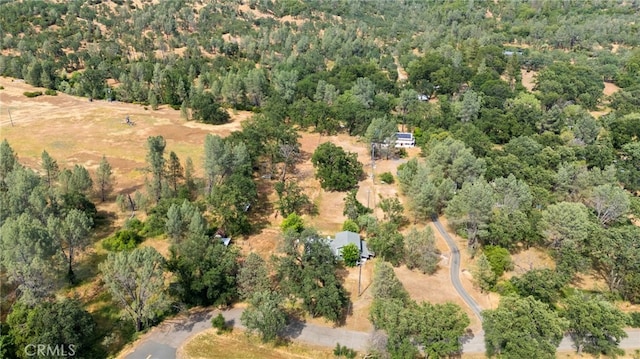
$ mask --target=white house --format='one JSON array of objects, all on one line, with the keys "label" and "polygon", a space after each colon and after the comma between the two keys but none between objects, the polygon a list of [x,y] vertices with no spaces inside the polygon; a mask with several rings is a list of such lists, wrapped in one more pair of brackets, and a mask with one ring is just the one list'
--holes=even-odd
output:
[{"label": "white house", "polygon": [[402,132],[397,132],[396,135],[396,142],[395,147],[398,148],[410,148],[415,147],[415,139],[412,133]]}]

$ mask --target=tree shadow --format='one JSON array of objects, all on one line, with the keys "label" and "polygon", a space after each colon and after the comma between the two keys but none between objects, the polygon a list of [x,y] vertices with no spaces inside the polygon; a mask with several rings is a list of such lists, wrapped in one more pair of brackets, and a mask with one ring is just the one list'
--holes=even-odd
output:
[{"label": "tree shadow", "polygon": [[465,334],[460,337],[460,341],[462,344],[466,344],[470,342],[475,336],[472,329],[471,328],[467,328]]},{"label": "tree shadow", "polygon": [[306,326],[306,323],[295,318],[291,318],[289,324],[279,333],[282,338],[285,338],[290,340],[298,338],[301,334],[303,330]]},{"label": "tree shadow", "polygon": [[274,210],[274,206],[269,202],[269,197],[274,191],[273,181],[265,179],[257,179],[256,183],[258,194],[256,202],[250,209],[249,218],[252,224],[252,234],[260,233],[263,229],[267,228],[270,224],[269,218]]}]

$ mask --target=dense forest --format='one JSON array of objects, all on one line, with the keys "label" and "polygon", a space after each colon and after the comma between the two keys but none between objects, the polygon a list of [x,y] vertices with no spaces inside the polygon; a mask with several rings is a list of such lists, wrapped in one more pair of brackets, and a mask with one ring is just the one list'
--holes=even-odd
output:
[{"label": "dense forest", "polygon": [[[155,109],[165,104],[180,112],[184,120],[216,125],[230,121],[227,109],[250,110],[255,115],[227,138],[208,135],[203,143],[204,177],[196,177],[191,159],[179,159],[161,136],[150,136],[147,143],[148,180],[143,191],[116,197],[121,212],[145,211],[144,221],[133,218],[115,232],[97,238],[107,221],[95,209],[112,191],[114,176],[106,157],[93,174],[80,165],[64,169],[44,150],[38,169],[24,166],[6,138],[0,146],[0,202],[2,293],[0,356],[24,358],[23,346],[35,342],[73,344],[77,357],[91,358],[112,356],[138,333],[187,307],[249,303],[242,322],[265,341],[276,339],[290,316],[284,300],[312,316],[340,324],[350,300],[337,272],[343,267],[356,265],[357,258],[335,258],[319,232],[305,226],[301,216],[313,214],[313,205],[292,176],[300,155],[299,131],[358,136],[387,157],[405,155],[381,148],[401,127],[414,133],[422,156],[407,160],[392,177],[407,200],[406,212],[399,200],[381,200],[384,219],[378,219],[356,199],[354,190],[365,174],[356,156],[331,143],[319,146],[311,158],[323,190],[345,192],[345,229],[362,233],[377,256],[370,321],[385,334],[384,345],[372,346],[370,355],[382,358],[442,357],[461,351],[459,340],[470,320],[458,306],[414,302],[395,276],[392,266],[403,265],[426,274],[436,272],[439,257],[432,232],[411,229],[409,223],[426,223],[435,215],[445,215],[454,231],[466,240],[475,262],[473,278],[482,290],[503,296],[497,309],[483,311],[487,356],[552,358],[563,334],[570,333],[578,351],[616,356],[624,327],[640,326],[640,312],[622,313],[620,306],[640,304],[640,31],[638,2],[593,1],[214,1],[182,0],[0,1],[0,74],[46,89],[89,98],[142,104]],[[284,219],[281,249],[272,259],[241,252],[210,238],[247,235],[260,230],[254,212],[263,210],[257,180],[265,165],[278,174],[271,184],[279,197],[274,206]],[[116,320],[118,313],[89,311],[86,302],[58,295],[99,274],[106,293],[127,320]],[[532,270],[506,280],[511,255],[535,246],[553,257],[553,268]],[[94,268],[79,265],[77,256],[99,239],[109,255]],[[169,259],[140,242],[160,235],[170,243]],[[585,274],[604,282],[601,292],[578,290],[574,284]],[[522,75],[533,74],[533,84],[524,84]],[[51,320],[62,324],[59,329],[46,326]],[[605,96],[605,84],[617,89]]]}]

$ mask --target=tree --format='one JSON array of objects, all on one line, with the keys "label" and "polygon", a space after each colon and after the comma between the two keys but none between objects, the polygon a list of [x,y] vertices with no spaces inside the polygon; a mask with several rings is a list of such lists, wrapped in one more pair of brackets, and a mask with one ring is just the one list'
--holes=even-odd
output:
[{"label": "tree", "polygon": [[85,194],[93,187],[93,182],[87,169],[83,166],[75,164],[73,170],[66,169],[60,173],[59,177],[63,191],[63,194],[73,194],[78,193]]},{"label": "tree", "polygon": [[391,222],[399,226],[402,224],[405,219],[403,215],[404,212],[404,208],[400,200],[396,197],[381,198],[381,200],[377,206],[383,211],[384,215],[384,220]]},{"label": "tree", "polygon": [[60,170],[56,160],[51,157],[46,150],[43,151],[41,156],[42,162],[42,167],[45,173],[45,180],[49,188],[51,188],[54,181],[56,180]]},{"label": "tree", "polygon": [[355,188],[359,180],[363,177],[364,173],[362,164],[358,160],[356,154],[345,152],[342,147],[337,146],[330,142],[326,142],[317,147],[312,156],[311,160],[316,171],[316,176],[320,181],[322,188],[329,191],[346,191]]},{"label": "tree", "polygon": [[440,358],[456,354],[462,352],[462,344],[460,339],[465,333],[467,326],[471,323],[468,315],[457,305],[452,303],[440,304],[432,304],[424,301],[417,309],[414,319],[416,324],[416,341],[423,346],[428,357]]},{"label": "tree", "polygon": [[399,266],[404,256],[404,239],[402,234],[398,230],[397,225],[391,222],[385,222],[380,225],[371,233],[368,241],[370,247],[376,254],[378,256],[384,260],[390,262],[395,266]]},{"label": "tree", "polygon": [[491,265],[485,254],[481,253],[477,261],[475,268],[472,273],[474,279],[480,288],[483,292],[492,290],[496,284],[498,277],[494,271],[492,270]]},{"label": "tree", "polygon": [[336,322],[342,317],[349,300],[346,292],[336,274],[337,260],[327,243],[316,233],[312,230],[306,230],[301,233],[290,231],[285,233],[283,245],[284,256],[277,258],[277,278],[284,293],[302,300],[303,308],[314,317],[322,316],[329,320]]},{"label": "tree", "polygon": [[385,148],[388,153],[395,143],[395,139],[397,131],[397,124],[392,120],[385,117],[381,118],[374,118],[366,129],[365,137],[370,146],[378,151]]},{"label": "tree", "polygon": [[460,105],[458,116],[462,122],[469,122],[477,119],[479,111],[481,107],[482,102],[482,98],[474,91],[469,89],[464,93],[462,101]]},{"label": "tree", "polygon": [[277,203],[280,214],[285,217],[293,213],[303,213],[304,209],[310,210],[312,204],[307,195],[303,191],[301,187],[294,181],[289,181],[285,182],[278,182],[274,185],[276,192],[278,195],[278,199]]},{"label": "tree", "polygon": [[625,353],[618,346],[623,338],[627,337],[626,333],[623,329],[626,325],[627,318],[625,314],[608,302],[582,294],[578,294],[565,299],[566,308],[562,313],[564,318],[569,321],[568,329],[572,339],[574,342],[579,356],[584,351],[597,356],[601,354],[614,357]]},{"label": "tree", "polygon": [[230,117],[228,113],[222,109],[218,103],[217,104],[215,98],[210,92],[198,93],[191,99],[192,119],[199,122],[216,125],[227,123],[229,121]]},{"label": "tree", "polygon": [[15,346],[21,349],[16,351],[20,358],[27,358],[32,357],[45,358],[36,352],[37,347],[30,350],[30,345],[46,345],[54,347],[60,347],[61,351],[71,356],[83,358],[95,356],[96,324],[91,316],[82,306],[78,300],[66,298],[55,302],[47,301],[42,301],[31,307],[19,302],[15,304],[7,318],[7,322],[10,326],[10,332],[14,339]]},{"label": "tree", "polygon": [[358,262],[360,258],[360,249],[354,243],[350,243],[342,248],[341,253],[342,258],[346,266],[351,267],[355,267]]},{"label": "tree", "polygon": [[478,244],[479,238],[485,236],[486,228],[494,201],[494,189],[482,177],[472,183],[465,183],[459,193],[447,204],[446,213],[455,225],[461,226],[465,229],[470,248],[476,248]]},{"label": "tree", "polygon": [[71,284],[75,284],[75,274],[73,270],[73,265],[75,261],[77,253],[86,249],[91,243],[90,231],[93,224],[93,220],[83,212],[76,209],[72,209],[67,214],[63,220],[54,217],[50,217],[47,224],[48,229],[52,237],[58,241],[60,252],[64,257],[67,265],[67,278]]},{"label": "tree", "polygon": [[8,282],[17,284],[22,301],[29,304],[36,303],[49,296],[53,290],[54,275],[52,257],[56,253],[57,247],[47,230],[40,221],[25,213],[7,219],[0,229],[0,242],[2,249],[0,253],[1,264],[7,274]]},{"label": "tree", "polygon": [[590,205],[594,208],[597,217],[601,225],[606,226],[618,220],[628,212],[630,207],[630,202],[628,194],[625,190],[617,186],[609,184],[594,187],[591,197]]},{"label": "tree", "polygon": [[239,297],[244,300],[249,299],[255,293],[265,291],[269,291],[271,287],[267,265],[264,259],[257,254],[253,252],[249,254],[240,267],[237,279]]},{"label": "tree", "polygon": [[283,232],[291,231],[298,232],[302,232],[304,229],[304,222],[302,218],[295,213],[290,213],[283,221],[281,224],[281,228]]},{"label": "tree", "polygon": [[562,202],[550,206],[542,212],[542,217],[539,223],[540,230],[546,241],[552,248],[556,249],[555,254],[562,266],[571,269],[577,269],[582,268],[586,265],[585,260],[581,254],[584,248],[585,241],[593,231],[593,226],[589,219],[589,214],[587,209],[582,203]]},{"label": "tree", "polygon": [[164,153],[166,145],[165,139],[161,136],[152,136],[147,139],[147,146],[148,150],[147,157],[147,161],[149,165],[149,170],[152,174],[153,178],[152,179],[151,187],[156,203],[159,202],[162,197],[162,185],[165,173],[165,165],[166,161],[164,157]]},{"label": "tree", "polygon": [[494,190],[495,206],[506,213],[511,214],[518,210],[525,211],[531,208],[533,197],[529,187],[525,181],[517,179],[512,173],[507,177],[502,177],[495,179],[492,183]]},{"label": "tree", "polygon": [[485,339],[486,353],[489,357],[500,356],[511,358],[555,358],[557,348],[569,323],[561,318],[545,304],[536,300],[532,297],[525,298],[506,296],[501,299],[498,307],[494,310],[483,310],[483,329],[485,333]]},{"label": "tree", "polygon": [[123,307],[125,311],[135,324],[135,330],[139,331],[149,325],[149,321],[154,319],[167,308],[167,302],[165,296],[164,259],[153,247],[145,247],[116,253],[109,253],[107,260],[99,265],[105,284],[117,303]]},{"label": "tree", "polygon": [[552,305],[559,299],[562,289],[567,283],[569,278],[561,273],[546,268],[544,269],[534,269],[527,272],[519,277],[512,277],[510,280],[518,293],[522,297],[532,297],[541,302]]},{"label": "tree", "polygon": [[636,191],[640,190],[640,142],[635,141],[622,145],[622,150],[620,156],[622,162],[620,165],[621,170],[618,176],[628,190],[632,191]]},{"label": "tree", "polygon": [[294,70],[290,71],[282,70],[274,70],[273,72],[271,81],[275,91],[282,99],[288,103],[292,103],[296,93],[296,84],[298,80],[298,72]]},{"label": "tree", "polygon": [[244,310],[241,316],[241,320],[243,324],[250,332],[257,331],[260,335],[263,342],[267,342],[276,339],[277,335],[286,327],[287,317],[282,305],[284,299],[281,295],[274,291],[268,290],[253,293],[250,299],[250,306]]},{"label": "tree", "polygon": [[357,194],[357,190],[353,190],[349,191],[345,197],[344,202],[345,202],[344,206],[343,215],[352,220],[356,220],[360,216],[368,214],[373,213],[373,210],[365,206],[357,200],[356,196]]},{"label": "tree", "polygon": [[174,151],[171,151],[170,153],[167,171],[167,180],[169,185],[173,190],[174,193],[177,193],[178,189],[178,184],[179,180],[184,178],[184,169],[182,166],[178,157]]},{"label": "tree", "polygon": [[374,274],[372,292],[373,300],[380,300],[397,299],[404,303],[408,303],[410,300],[409,294],[397,277],[392,267],[388,263],[379,261],[376,264],[374,268]]},{"label": "tree", "polygon": [[492,270],[499,278],[505,271],[513,269],[513,266],[510,255],[507,249],[497,246],[492,246],[491,245],[483,247],[483,252],[486,256]]},{"label": "tree", "polygon": [[6,138],[0,144],[0,181],[3,182],[8,174],[13,171],[14,168],[19,165],[16,154],[8,142]]},{"label": "tree", "polygon": [[592,267],[596,274],[606,282],[610,292],[618,291],[624,295],[629,288],[633,293],[633,287],[630,282],[640,273],[640,228],[631,225],[613,227],[592,235],[589,239],[589,245],[587,249],[592,263]]},{"label": "tree", "polygon": [[172,203],[167,212],[166,228],[165,231],[173,243],[178,243],[192,236],[205,235],[207,228],[207,224],[200,209],[194,204],[185,199],[180,206],[176,203]]},{"label": "tree", "polygon": [[425,274],[433,274],[437,270],[440,257],[440,251],[436,248],[435,239],[431,227],[426,227],[424,230],[420,231],[413,227],[405,237],[405,247],[404,251],[405,255],[404,261],[409,269],[418,269]]},{"label": "tree", "polygon": [[95,182],[98,188],[102,202],[106,201],[106,196],[112,191],[113,187],[113,180],[112,176],[113,174],[111,166],[104,155],[103,156],[100,163],[96,171],[96,177],[97,177]]},{"label": "tree", "polygon": [[185,303],[189,305],[228,305],[238,297],[236,280],[239,268],[238,261],[239,252],[235,246],[225,246],[219,239],[211,240],[207,235],[191,235],[186,241],[170,246],[170,257],[167,264],[167,268],[176,275],[176,281],[173,292]]}]

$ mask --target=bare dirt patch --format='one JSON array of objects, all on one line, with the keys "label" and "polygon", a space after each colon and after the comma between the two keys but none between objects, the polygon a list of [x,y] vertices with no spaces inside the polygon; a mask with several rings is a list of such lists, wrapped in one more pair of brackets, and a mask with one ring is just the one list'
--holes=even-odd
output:
[{"label": "bare dirt patch", "polygon": [[609,96],[619,91],[620,91],[620,87],[612,83],[608,82],[604,82],[604,88],[603,92],[605,96]]},{"label": "bare dirt patch", "polygon": [[532,91],[535,86],[535,78],[538,72],[529,70],[521,69],[522,84],[527,90]]}]

